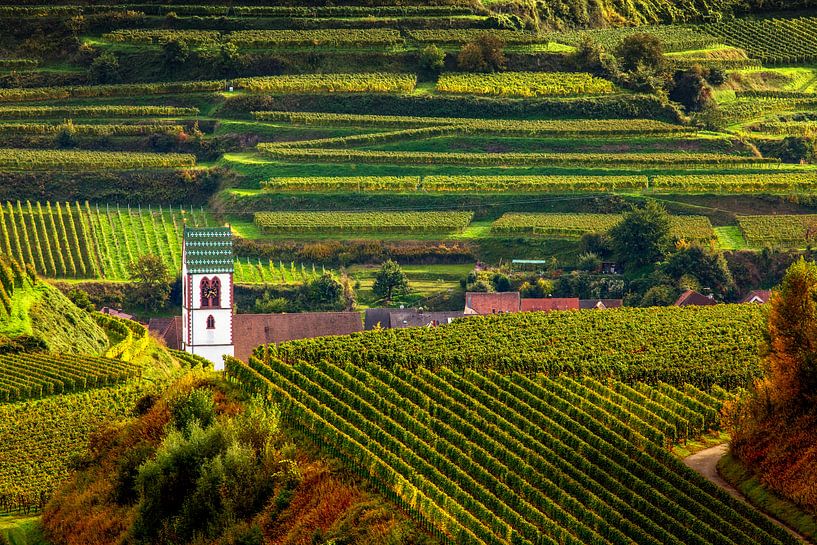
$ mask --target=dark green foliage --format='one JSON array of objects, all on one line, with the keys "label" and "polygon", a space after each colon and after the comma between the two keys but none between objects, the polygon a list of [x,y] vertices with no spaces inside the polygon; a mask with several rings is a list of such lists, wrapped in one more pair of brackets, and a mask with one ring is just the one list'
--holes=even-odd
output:
[{"label": "dark green foliage", "polygon": [[662,267],[662,271],[677,281],[686,276],[692,276],[697,280],[702,288],[710,290],[721,297],[727,296],[735,287],[732,276],[725,259],[721,253],[698,244],[693,244],[684,247],[669,256],[668,260]]},{"label": "dark green foliage", "polygon": [[344,306],[343,293],[343,286],[330,273],[326,273],[315,279],[310,280],[302,285],[298,297],[298,303],[303,310],[312,311],[336,311],[343,310]]},{"label": "dark green foliage", "polygon": [[434,44],[432,44],[425,47],[419,54],[419,63],[420,69],[432,74],[437,73],[445,67],[445,51]]},{"label": "dark green foliage", "polygon": [[170,294],[169,273],[168,268],[161,257],[151,254],[144,254],[129,264],[130,280],[135,284],[135,288],[132,292],[133,304],[143,307],[144,311],[156,311],[162,308],[167,302]]},{"label": "dark green foliage", "polygon": [[109,84],[118,83],[121,79],[119,60],[113,53],[105,52],[94,59],[89,68],[89,78],[91,83],[96,84]]},{"label": "dark green foliage", "polygon": [[190,56],[190,51],[189,47],[185,42],[177,40],[172,40],[163,45],[163,58],[165,66],[169,71],[184,64]]},{"label": "dark green foliage", "polygon": [[81,289],[76,288],[68,292],[67,296],[71,302],[79,308],[91,312],[96,310],[95,306],[91,300],[89,294]]},{"label": "dark green foliage", "polygon": [[408,279],[398,263],[390,259],[382,264],[376,275],[372,290],[375,295],[384,299],[388,304],[395,295],[403,295],[409,292]]},{"label": "dark green foliage", "polygon": [[672,100],[681,103],[688,112],[698,112],[714,102],[713,91],[706,78],[707,74],[705,70],[697,65],[688,70],[676,72],[673,78],[672,86],[668,97]]},{"label": "dark green foliage", "polygon": [[625,215],[621,222],[610,230],[609,234],[614,252],[621,264],[630,269],[634,269],[659,262],[667,253],[671,246],[669,217],[664,207],[650,199],[643,208],[637,208]]},{"label": "dark green foliage", "polygon": [[504,274],[500,273],[495,273],[491,278],[491,284],[494,290],[498,292],[507,292],[512,291],[512,287],[511,282],[508,276]]},{"label": "dark green foliage", "polygon": [[0,354],[12,354],[29,353],[46,352],[48,347],[45,342],[41,338],[29,335],[21,335],[13,338],[7,338],[0,335]]},{"label": "dark green foliage", "polygon": [[611,119],[647,118],[673,122],[680,121],[680,113],[653,95],[617,95],[587,98],[555,99],[520,99],[479,97],[475,96],[459,97],[427,95],[396,95],[374,94],[340,95],[331,94],[305,94],[278,96],[245,95],[227,99],[223,108],[223,114],[248,114],[253,111],[271,110],[343,113],[377,112],[382,115],[397,115],[483,118],[489,119],[506,118],[524,118],[559,119],[588,118]]},{"label": "dark green foliage", "polygon": [[667,284],[660,284],[650,287],[641,299],[638,305],[643,307],[660,306],[667,306],[671,305],[677,300],[679,293],[679,289]]},{"label": "dark green foliage", "polygon": [[86,201],[104,203],[133,203],[136,194],[142,204],[175,204],[194,205],[205,204],[210,196],[224,183],[235,175],[221,168],[196,170],[147,170],[76,172],[0,172],[0,200],[5,201],[29,200],[34,201]]},{"label": "dark green foliage", "polygon": [[656,36],[646,33],[638,33],[625,37],[616,50],[616,55],[619,59],[621,69],[628,72],[635,72],[641,67],[652,72],[658,72],[663,68],[664,64],[663,47],[661,42]]},{"label": "dark green foliage", "polygon": [[194,423],[202,428],[206,428],[211,425],[215,417],[213,393],[209,390],[201,388],[192,391],[185,395],[171,401],[169,405],[171,416],[171,421],[176,428],[181,431],[188,431]]},{"label": "dark green foliage", "polygon": [[780,158],[783,162],[790,163],[802,163],[813,162],[817,156],[817,139],[810,136],[788,136],[778,143],[770,153],[775,156]]}]

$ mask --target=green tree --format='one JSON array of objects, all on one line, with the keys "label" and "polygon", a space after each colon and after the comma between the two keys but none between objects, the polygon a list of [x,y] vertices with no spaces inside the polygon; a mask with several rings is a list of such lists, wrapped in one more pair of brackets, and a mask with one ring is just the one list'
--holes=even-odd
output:
[{"label": "green tree", "polygon": [[656,263],[664,258],[670,250],[672,243],[670,236],[670,219],[665,209],[655,201],[649,200],[643,208],[637,208],[627,213],[619,223],[610,230],[611,245],[617,258],[623,266],[631,270]]},{"label": "green tree", "polygon": [[130,279],[135,285],[131,295],[135,304],[143,307],[145,311],[156,311],[162,308],[168,301],[171,289],[168,267],[160,257],[154,254],[145,254],[129,264],[129,271]]},{"label": "green tree", "polygon": [[639,306],[643,307],[662,306],[668,306],[673,304],[678,298],[678,290],[673,286],[665,284],[660,284],[652,287],[647,290],[641,299]]},{"label": "green tree", "polygon": [[176,68],[182,65],[189,59],[190,53],[190,49],[186,42],[179,40],[171,40],[163,45],[163,58],[166,68]]},{"label": "green tree", "polygon": [[698,64],[687,70],[676,72],[673,78],[672,88],[670,89],[669,98],[683,105],[688,112],[698,112],[703,110],[708,105],[714,102],[714,97],[712,88],[706,80],[705,76],[705,72]]},{"label": "green tree", "polygon": [[94,59],[89,68],[89,77],[92,83],[99,84],[107,84],[116,83],[121,80],[120,67],[118,59],[113,53],[105,52]]},{"label": "green tree", "polygon": [[624,38],[616,50],[616,54],[618,58],[622,70],[629,72],[636,72],[640,67],[654,73],[660,72],[663,69],[665,61],[663,51],[663,46],[659,38],[649,33],[637,33]]},{"label": "green tree", "polygon": [[89,295],[86,291],[76,288],[68,292],[67,296],[72,303],[79,308],[91,312],[96,310],[94,305],[91,300]]},{"label": "green tree", "polygon": [[391,301],[393,296],[409,293],[408,279],[398,263],[390,259],[382,264],[376,275],[372,290],[375,295],[384,299],[387,303]]},{"label": "green tree", "polygon": [[686,244],[677,251],[670,255],[663,267],[663,271],[679,283],[685,277],[690,276],[696,279],[700,287],[710,289],[714,293],[722,297],[733,291],[735,287],[731,272],[722,253],[711,248],[698,244]]},{"label": "green tree", "polygon": [[425,47],[419,54],[419,65],[422,70],[429,73],[435,74],[441,71],[445,66],[445,51],[436,45],[432,44]]},{"label": "green tree", "polygon": [[506,64],[506,58],[503,51],[504,43],[499,37],[486,33],[481,35],[475,40],[464,45],[458,56],[458,67],[462,70],[472,72],[491,72],[503,70]]},{"label": "green tree", "polygon": [[336,311],[343,310],[345,305],[343,297],[344,290],[343,285],[339,282],[329,273],[325,273],[317,278],[305,282],[301,287],[299,297],[300,304],[305,310],[320,311]]}]

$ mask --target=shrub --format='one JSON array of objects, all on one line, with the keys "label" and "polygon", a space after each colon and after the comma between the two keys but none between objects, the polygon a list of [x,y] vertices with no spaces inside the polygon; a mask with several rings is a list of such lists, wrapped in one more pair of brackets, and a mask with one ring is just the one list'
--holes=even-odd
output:
[{"label": "shrub", "polygon": [[504,43],[500,38],[487,33],[477,38],[475,41],[465,44],[458,55],[458,66],[461,70],[473,72],[492,72],[504,69],[506,64],[506,59],[503,51]]}]

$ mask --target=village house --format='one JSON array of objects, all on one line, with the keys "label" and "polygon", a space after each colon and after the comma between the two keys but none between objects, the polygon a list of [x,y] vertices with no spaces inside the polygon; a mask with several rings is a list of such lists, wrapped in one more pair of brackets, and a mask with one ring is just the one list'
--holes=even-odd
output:
[{"label": "village house", "polygon": [[467,292],[464,315],[485,315],[503,313],[528,312],[541,312],[575,310],[602,310],[622,307],[624,302],[620,299],[592,299],[584,300],[577,298],[522,298],[518,292],[487,293],[483,292]]}]

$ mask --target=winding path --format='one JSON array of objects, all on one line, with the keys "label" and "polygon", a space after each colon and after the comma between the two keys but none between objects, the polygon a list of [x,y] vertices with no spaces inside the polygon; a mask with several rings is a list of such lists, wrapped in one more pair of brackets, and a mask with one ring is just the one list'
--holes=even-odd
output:
[{"label": "winding path", "polygon": [[765,517],[791,534],[799,539],[803,540],[802,536],[778,520],[770,516],[757,508],[747,501],[743,494],[728,482],[721,477],[717,469],[717,465],[720,460],[729,450],[729,443],[724,443],[703,450],[684,459],[683,461],[686,466],[699,473],[740,501],[741,501],[765,516]]}]

